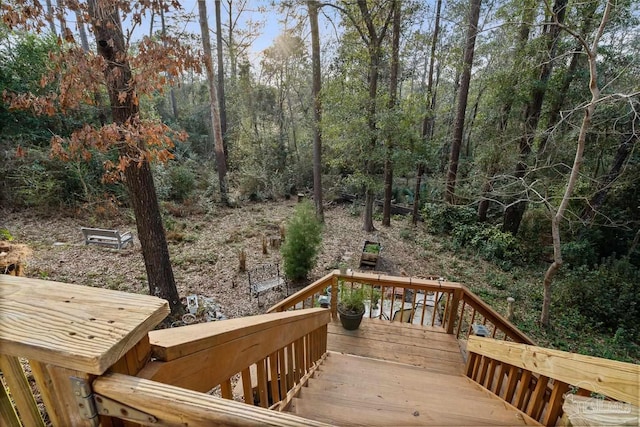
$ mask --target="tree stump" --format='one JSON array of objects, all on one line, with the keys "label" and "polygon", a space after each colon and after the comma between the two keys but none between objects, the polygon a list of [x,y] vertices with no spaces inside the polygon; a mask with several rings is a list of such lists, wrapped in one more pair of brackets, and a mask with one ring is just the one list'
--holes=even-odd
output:
[{"label": "tree stump", "polygon": [[270,246],[275,249],[277,249],[280,247],[281,243],[281,238],[279,237],[271,237],[270,240]]},{"label": "tree stump", "polygon": [[262,252],[264,255],[268,254],[268,250],[267,247],[268,243],[266,237],[263,236],[262,241]]},{"label": "tree stump", "polygon": [[0,240],[0,274],[6,274],[16,276],[22,276],[27,257],[31,254],[31,251],[26,244],[14,244]]},{"label": "tree stump", "polygon": [[239,271],[242,272],[246,271],[246,253],[243,248],[239,253],[238,255],[239,265]]}]

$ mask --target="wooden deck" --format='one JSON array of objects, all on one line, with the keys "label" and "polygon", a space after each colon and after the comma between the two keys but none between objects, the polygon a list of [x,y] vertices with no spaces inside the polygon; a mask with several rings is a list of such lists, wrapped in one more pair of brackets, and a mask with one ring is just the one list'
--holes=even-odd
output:
[{"label": "wooden deck", "polygon": [[289,411],[299,416],[340,426],[408,425],[539,425],[537,422],[490,393],[463,375],[464,364],[456,339],[439,328],[420,328],[407,324],[391,323],[365,318],[359,330],[345,331],[338,322],[329,323],[328,357],[308,384],[292,402]]}]

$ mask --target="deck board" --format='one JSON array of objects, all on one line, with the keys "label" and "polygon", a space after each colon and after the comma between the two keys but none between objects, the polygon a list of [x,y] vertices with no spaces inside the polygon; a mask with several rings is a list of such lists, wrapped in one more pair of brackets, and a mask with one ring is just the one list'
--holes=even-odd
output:
[{"label": "deck board", "polygon": [[379,426],[383,425],[424,426],[432,425],[445,426],[471,425],[478,426],[519,425],[540,425],[498,398],[488,393],[468,378],[460,375],[431,371],[420,367],[339,353],[330,352],[325,362],[292,403],[289,411],[303,417],[339,426]]},{"label": "deck board", "polygon": [[391,322],[364,318],[359,330],[351,331],[345,330],[338,321],[330,323],[328,327],[328,350],[346,354],[350,354],[412,365],[435,371],[453,374],[462,374],[464,367],[464,362],[457,341],[453,335],[447,335],[441,327],[421,327],[405,323]]},{"label": "deck board", "polygon": [[303,417],[339,426],[384,426],[393,425],[414,426],[423,425],[454,426],[463,425],[486,426],[509,425],[539,425],[537,422],[481,387],[463,375],[464,363],[457,340],[439,327],[421,327],[405,323],[383,321],[365,318],[357,331],[345,331],[338,321],[328,324],[328,356],[308,384],[292,402],[288,411]]}]

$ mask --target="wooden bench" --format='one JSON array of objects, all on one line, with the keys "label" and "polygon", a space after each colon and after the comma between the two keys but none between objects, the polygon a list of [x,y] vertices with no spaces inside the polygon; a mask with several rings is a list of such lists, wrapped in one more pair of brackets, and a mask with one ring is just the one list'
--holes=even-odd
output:
[{"label": "wooden bench", "polygon": [[121,233],[117,230],[102,229],[94,228],[81,227],[82,232],[85,240],[85,245],[93,244],[115,248],[120,249],[129,244],[133,244],[133,235],[129,232]]},{"label": "wooden bench", "polygon": [[[260,306],[259,295],[269,290],[286,284],[284,278],[280,277],[278,263],[274,264],[264,264],[252,269],[247,272],[248,275],[249,289],[250,296],[257,298],[259,307]],[[288,287],[287,289],[287,295],[288,293]]]}]

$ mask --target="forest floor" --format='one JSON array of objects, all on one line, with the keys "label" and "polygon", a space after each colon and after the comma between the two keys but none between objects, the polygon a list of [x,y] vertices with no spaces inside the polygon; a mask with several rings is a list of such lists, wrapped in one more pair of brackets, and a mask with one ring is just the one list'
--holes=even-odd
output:
[{"label": "forest floor", "polygon": [[[282,260],[278,248],[267,247],[267,255],[262,252],[262,238],[278,237],[280,225],[285,223],[293,214],[296,202],[291,201],[255,203],[237,209],[216,207],[214,212],[208,214],[194,213],[170,204],[164,220],[168,238],[170,254],[179,294],[185,299],[186,295],[196,294],[214,299],[227,317],[237,317],[261,313],[284,296],[281,291],[268,291],[260,298],[262,307],[249,295],[247,273],[239,271],[238,253],[245,250],[247,269],[266,263],[278,263],[282,273]],[[144,263],[139,241],[134,238],[134,245],[118,250],[85,244],[80,230],[81,226],[109,228],[136,233],[135,223],[130,213],[123,212],[110,219],[100,219],[92,215],[60,215],[45,217],[22,210],[21,212],[0,212],[3,219],[0,228],[7,228],[13,236],[15,242],[28,244],[33,252],[26,269],[26,276],[137,293],[148,293]],[[383,227],[375,220],[377,231],[370,233],[362,231],[362,218],[353,212],[353,207],[347,205],[327,208],[322,243],[316,266],[311,272],[307,281],[297,286],[303,286],[325,275],[342,261],[350,268],[357,270],[364,240],[379,241],[382,246],[381,257],[376,271],[393,275],[422,276],[436,275],[448,278],[454,273],[455,265],[450,256],[437,256],[439,243],[435,240],[430,242],[431,252],[415,242],[431,240],[422,227],[410,228],[408,218],[394,217],[390,228]]]},{"label": "forest floor", "polygon": [[[393,217],[391,227],[384,227],[375,219],[376,232],[363,232],[359,209],[350,205],[333,205],[326,209],[322,243],[317,263],[303,286],[323,276],[343,262],[353,269],[358,269],[359,257],[365,240],[379,241],[383,247],[376,271],[388,274],[420,277],[440,276],[467,286],[501,313],[506,314],[506,297],[516,297],[515,323],[536,341],[542,345],[599,356],[637,360],[636,354],[610,352],[609,340],[596,336],[588,339],[562,319],[554,329],[544,330],[536,325],[542,293],[541,279],[544,269],[515,269],[508,273],[468,251],[453,251],[446,237],[430,235],[421,224],[413,228],[408,217]],[[296,201],[249,203],[240,208],[208,207],[206,214],[202,208],[165,203],[163,207],[171,260],[179,293],[185,302],[186,296],[194,294],[213,299],[225,316],[231,318],[263,313],[273,304],[285,297],[285,293],[274,290],[267,291],[260,299],[261,305],[249,295],[247,273],[239,271],[238,253],[245,250],[247,269],[266,263],[279,263],[282,271],[282,260],[278,249],[268,247],[267,254],[262,252],[262,239],[279,236],[279,229],[293,214]],[[117,250],[84,244],[80,226],[109,228],[137,233],[132,211],[121,209],[108,210],[93,209],[73,213],[63,212],[46,215],[27,211],[0,211],[0,228],[7,228],[17,243],[27,243],[33,251],[24,274],[31,277],[145,294],[149,292],[140,244],[136,239],[133,247]]]}]

